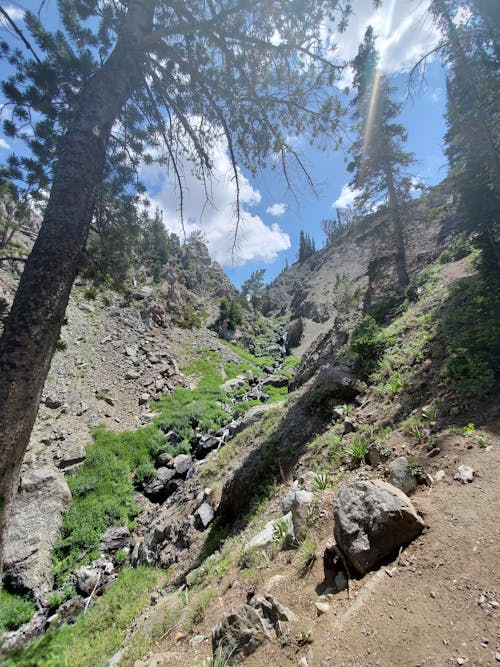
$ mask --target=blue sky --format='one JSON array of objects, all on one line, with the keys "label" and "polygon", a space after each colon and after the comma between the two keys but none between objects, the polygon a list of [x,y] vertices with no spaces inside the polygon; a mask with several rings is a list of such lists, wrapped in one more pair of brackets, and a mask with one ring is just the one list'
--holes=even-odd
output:
[{"label": "blue sky", "polygon": [[[319,152],[295,137],[295,146],[301,153],[315,184],[317,195],[313,194],[298,173],[294,193],[287,191],[283,178],[278,173],[268,169],[252,180],[241,174],[244,223],[239,235],[239,246],[235,255],[231,252],[234,224],[234,184],[231,180],[230,163],[223,144],[214,150],[215,177],[212,186],[213,206],[206,205],[204,189],[191,175],[186,165],[185,212],[188,232],[199,227],[207,238],[211,255],[222,264],[232,281],[239,286],[255,269],[266,268],[265,280],[269,281],[280,272],[286,261],[290,264],[296,262],[299,232],[302,228],[314,237],[317,249],[324,244],[320,224],[322,219],[335,216],[335,206],[349,201],[349,192],[344,189],[350,179],[346,169],[346,153]],[[372,24],[378,37],[377,45],[381,54],[381,66],[397,88],[397,95],[404,105],[400,119],[408,131],[408,150],[414,151],[417,161],[412,171],[425,185],[432,185],[443,179],[448,171],[442,149],[444,129],[443,113],[445,100],[444,76],[438,60],[429,63],[423,85],[409,98],[407,94],[407,73],[416,61],[436,45],[439,35],[426,12],[430,0],[385,0],[381,9],[375,11],[372,0],[352,0],[354,12],[346,33],[337,37],[339,57],[353,58],[368,25]],[[149,188],[153,205],[159,205],[164,210],[164,220],[168,228],[180,233],[177,195],[174,185],[160,169],[153,166],[143,170],[143,177]],[[2,6],[18,21],[22,21],[22,7],[37,8],[39,3],[27,2],[2,2]],[[19,147],[0,134],[0,160]],[[53,23],[55,3],[51,2],[43,18]],[[341,86],[351,83],[347,72]]]}]

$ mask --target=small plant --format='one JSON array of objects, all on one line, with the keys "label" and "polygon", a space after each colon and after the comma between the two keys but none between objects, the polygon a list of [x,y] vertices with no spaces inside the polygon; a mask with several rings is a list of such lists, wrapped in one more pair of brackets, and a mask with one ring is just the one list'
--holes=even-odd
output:
[{"label": "small plant", "polygon": [[312,633],[311,629],[307,627],[302,627],[297,638],[297,641],[299,645],[303,645],[312,643]]},{"label": "small plant", "polygon": [[96,390],[95,395],[96,399],[101,400],[105,400],[107,396],[107,394],[105,391],[101,390],[97,391]]},{"label": "small plant", "polygon": [[339,472],[334,475],[330,475],[327,473],[321,472],[317,472],[311,486],[311,491],[318,491],[325,490],[329,488],[333,488],[337,485],[339,481],[342,476],[342,472]]},{"label": "small plant", "polygon": [[186,587],[180,592],[180,597],[182,602],[185,607],[189,604],[190,596],[189,589],[190,588]]},{"label": "small plant", "polygon": [[407,466],[407,470],[408,474],[415,477],[419,476],[423,474],[423,468],[419,465],[415,463],[410,462]]},{"label": "small plant", "polygon": [[474,423],[470,423],[463,427],[462,431],[462,435],[465,437],[469,437],[475,434],[475,425]]},{"label": "small plant", "polygon": [[62,604],[66,601],[74,597],[76,597],[77,593],[76,589],[73,585],[69,584],[64,584],[62,588],[56,591],[52,591],[49,595],[47,600],[48,604],[51,609],[56,609]]},{"label": "small plant", "polygon": [[399,373],[395,373],[389,383],[384,386],[384,392],[390,394],[394,396],[395,395],[404,388],[406,387],[406,382]]},{"label": "small plant", "polygon": [[119,549],[121,550],[117,551],[114,557],[115,563],[118,567],[119,566],[123,565],[126,561],[128,557],[128,554],[126,550],[122,549]]},{"label": "small plant", "polygon": [[90,287],[86,289],[84,293],[84,297],[89,300],[95,300],[97,296],[97,288],[95,287]]},{"label": "small plant", "polygon": [[478,445],[482,448],[486,448],[490,446],[490,444],[489,442],[484,435],[480,434],[479,434],[477,438]]},{"label": "small plant", "polygon": [[186,623],[186,630],[192,630],[193,626],[197,625],[203,621],[209,605],[216,596],[216,592],[211,589],[207,589],[200,592],[197,598],[193,601],[187,614]]},{"label": "small plant", "polygon": [[344,454],[354,462],[361,462],[365,457],[368,452],[369,448],[369,444],[364,440],[356,436],[352,441],[350,445],[344,450]]},{"label": "small plant", "polygon": [[273,531],[273,542],[277,544],[282,548],[285,546],[289,538],[289,525],[285,518],[282,518],[274,522]]},{"label": "small plant", "polygon": [[433,407],[429,407],[422,410],[422,417],[427,420],[432,422],[436,420],[438,412],[437,408]]},{"label": "small plant", "polygon": [[318,542],[315,536],[310,532],[308,532],[298,548],[299,555],[298,560],[297,569],[299,576],[303,577],[310,573],[317,559]]},{"label": "small plant", "polygon": [[65,351],[67,348],[67,344],[64,340],[60,339],[58,339],[57,343],[56,341],[55,349],[58,351]]}]

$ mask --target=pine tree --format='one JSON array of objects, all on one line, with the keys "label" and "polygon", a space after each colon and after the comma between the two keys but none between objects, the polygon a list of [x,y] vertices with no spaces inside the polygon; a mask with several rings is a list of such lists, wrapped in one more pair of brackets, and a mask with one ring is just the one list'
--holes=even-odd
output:
[{"label": "pine tree", "polygon": [[[488,273],[500,276],[500,107],[499,102],[500,80],[500,65],[498,51],[500,39],[500,26],[491,21],[493,8],[484,0],[465,3],[442,0],[433,0],[431,10],[438,23],[444,38],[441,49],[447,70],[446,151],[455,188],[459,195],[459,207],[466,230],[476,234],[476,243],[482,250],[483,269]],[[467,6],[469,13],[468,21],[457,25],[453,19],[459,7]]]},{"label": "pine tree", "polygon": [[401,210],[401,205],[409,196],[413,181],[405,169],[414,161],[413,155],[403,150],[403,145],[406,140],[406,132],[403,126],[394,122],[401,109],[401,104],[393,102],[390,97],[393,91],[386,77],[380,70],[378,53],[375,47],[375,37],[371,25],[366,31],[364,39],[353,62],[355,95],[352,103],[353,109],[353,119],[357,121],[356,130],[357,137],[350,149],[353,158],[347,169],[354,174],[350,185],[361,192],[356,199],[356,204],[366,211],[385,198],[392,216],[392,228],[398,284],[402,288],[409,283]]},{"label": "pine tree", "polygon": [[299,244],[298,261],[303,262],[316,252],[316,249],[314,239],[308,234],[301,230],[299,236]]},{"label": "pine tree", "polygon": [[[12,48],[5,42],[0,43],[0,54],[15,72],[2,83],[5,133],[25,140],[31,154],[10,159],[10,176],[25,180],[40,193],[50,191],[39,235],[26,265],[0,340],[0,574],[7,519],[44,384],[59,335],[71,289],[86,244],[94,208],[96,190],[105,179],[122,183],[124,192],[135,183],[138,166],[157,159],[176,176],[181,194],[184,186],[178,156],[191,158],[201,178],[208,179],[213,167],[211,148],[223,135],[237,186],[236,208],[239,212],[240,173],[237,165],[253,173],[273,155],[279,155],[286,173],[290,159],[302,164],[287,137],[308,134],[313,138],[337,133],[342,106],[330,95],[338,70],[322,46],[324,23],[346,25],[340,1],[310,0],[306,3],[229,0],[169,2],[165,0],[133,0],[110,2],[60,0],[57,4],[61,20],[57,30],[52,33],[34,12],[25,12],[26,36]],[[280,44],[272,38],[279,29]],[[0,13],[9,22],[5,8]]]},{"label": "pine tree", "polygon": [[241,289],[241,293],[246,300],[251,303],[255,309],[259,309],[261,305],[265,289],[264,279],[265,269],[261,269],[251,273],[250,277],[242,283]]}]

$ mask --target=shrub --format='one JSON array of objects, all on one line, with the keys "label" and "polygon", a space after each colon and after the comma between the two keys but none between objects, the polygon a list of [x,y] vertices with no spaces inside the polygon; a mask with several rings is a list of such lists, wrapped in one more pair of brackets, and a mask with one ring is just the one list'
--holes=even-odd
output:
[{"label": "shrub", "polygon": [[386,345],[390,342],[372,315],[367,315],[360,320],[352,333],[349,347],[360,370],[368,375],[374,369]]},{"label": "shrub", "polygon": [[136,470],[135,477],[135,481],[137,485],[142,485],[146,484],[154,479],[156,475],[156,470],[154,466],[151,462],[146,462],[139,465]]},{"label": "shrub", "polygon": [[36,606],[32,601],[20,596],[11,594],[4,589],[0,591],[0,632],[11,631],[18,629],[22,625],[30,620],[36,610]]}]

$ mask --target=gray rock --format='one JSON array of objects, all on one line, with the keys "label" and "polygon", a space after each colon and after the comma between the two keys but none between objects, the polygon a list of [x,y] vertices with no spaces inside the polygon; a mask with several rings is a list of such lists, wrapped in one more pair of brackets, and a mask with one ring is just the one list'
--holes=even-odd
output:
[{"label": "gray rock", "polygon": [[381,480],[356,482],[344,488],[334,500],[333,506],[334,516],[334,535],[338,545],[355,571],[362,575],[388,557],[400,547],[409,543],[423,531],[424,524],[406,495],[398,488]]},{"label": "gray rock", "polygon": [[387,467],[387,475],[389,482],[401,490],[407,495],[411,495],[417,487],[417,481],[415,475],[411,474],[409,467],[409,463],[406,457],[401,456],[390,462]]},{"label": "gray rock", "polygon": [[227,381],[223,384],[221,386],[222,391],[229,393],[233,393],[240,389],[245,387],[247,383],[246,378],[239,376],[235,378]]},{"label": "gray rock", "polygon": [[162,502],[175,492],[178,487],[177,483],[172,479],[175,477],[176,473],[173,468],[162,467],[157,469],[155,479],[145,485],[143,490],[145,495],[154,502]]},{"label": "gray rock", "polygon": [[269,623],[270,627],[274,628],[278,635],[281,634],[280,621],[286,621],[290,622],[296,620],[295,614],[288,608],[283,605],[270,594],[267,593],[263,595],[252,596],[249,603],[252,607],[256,609],[261,616]]},{"label": "gray rock", "polygon": [[464,465],[460,465],[457,471],[454,476],[454,479],[464,484],[472,482],[474,478],[475,474],[475,470],[469,467]]},{"label": "gray rock", "polygon": [[50,409],[57,409],[63,406],[63,401],[60,400],[50,396],[47,396],[44,401],[46,406]]},{"label": "gray rock", "polygon": [[293,540],[293,530],[292,515],[289,511],[284,517],[267,522],[263,529],[250,540],[244,548],[247,550],[264,547],[270,544],[274,541],[275,531],[275,526],[280,522],[285,521],[287,528],[287,535],[290,540]]},{"label": "gray rock", "polygon": [[231,424],[230,429],[233,435],[236,435],[248,427],[260,421],[268,410],[277,407],[271,403],[266,405],[256,405],[249,409],[242,417]]},{"label": "gray rock", "polygon": [[249,605],[242,605],[237,607],[233,607],[229,612],[224,614],[217,625],[212,629],[212,647],[214,655],[219,648],[229,665],[236,665],[257,650],[270,636],[264,620],[254,608]]},{"label": "gray rock", "polygon": [[291,509],[293,528],[295,540],[298,542],[302,541],[306,535],[308,527],[308,520],[314,495],[311,492],[303,490],[296,490],[292,498]]},{"label": "gray rock", "polygon": [[6,584],[14,590],[21,592],[30,592],[37,601],[42,600],[51,589],[53,581],[52,568],[52,552],[58,538],[62,516],[71,500],[71,494],[63,475],[55,469],[42,467],[23,474],[13,506],[5,551],[5,562],[4,577]]},{"label": "gray rock", "polygon": [[136,380],[140,378],[141,374],[141,373],[135,370],[130,370],[126,373],[125,378],[127,380]]},{"label": "gray rock", "polygon": [[83,566],[75,573],[75,577],[77,589],[82,595],[89,596],[99,585],[103,579],[103,573],[100,568],[89,566]]},{"label": "gray rock", "polygon": [[78,442],[65,442],[62,447],[61,445],[59,457],[57,461],[57,464],[60,469],[67,471],[68,468],[73,468],[83,463],[86,458],[86,451],[85,444],[80,441]]},{"label": "gray rock", "polygon": [[173,456],[167,452],[160,452],[162,453],[158,454],[155,460],[158,467],[162,467],[166,466],[173,461]]},{"label": "gray rock", "polygon": [[223,442],[220,438],[213,436],[203,436],[200,440],[196,448],[195,453],[195,457],[199,460],[206,458],[209,452],[217,448]]},{"label": "gray rock", "polygon": [[203,530],[207,528],[213,520],[215,515],[214,510],[211,505],[207,502],[203,502],[201,506],[196,510],[194,514],[195,518],[195,527],[199,530]]},{"label": "gray rock", "polygon": [[188,471],[191,466],[192,460],[190,455],[184,454],[180,454],[173,459],[173,464],[174,468],[178,475],[182,476],[187,474]]},{"label": "gray rock", "polygon": [[121,549],[129,547],[131,539],[130,530],[125,526],[112,526],[106,530],[102,538],[100,550],[106,553],[113,553]]},{"label": "gray rock", "polygon": [[271,375],[264,379],[261,383],[263,387],[269,386],[271,387],[278,388],[287,387],[289,381],[287,377],[282,375]]}]

